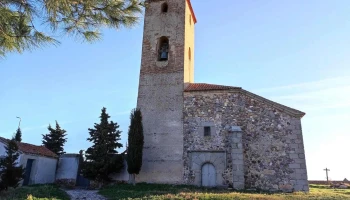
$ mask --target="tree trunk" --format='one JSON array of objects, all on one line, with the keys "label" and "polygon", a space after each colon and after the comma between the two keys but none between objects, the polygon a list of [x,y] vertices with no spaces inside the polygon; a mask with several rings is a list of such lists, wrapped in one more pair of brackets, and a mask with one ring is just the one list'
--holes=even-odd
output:
[{"label": "tree trunk", "polygon": [[129,174],[129,179],[128,183],[131,184],[133,184],[135,187],[136,182],[135,184],[135,174]]},{"label": "tree trunk", "polygon": [[131,184],[132,184],[132,174],[129,174],[129,178],[128,183]]}]

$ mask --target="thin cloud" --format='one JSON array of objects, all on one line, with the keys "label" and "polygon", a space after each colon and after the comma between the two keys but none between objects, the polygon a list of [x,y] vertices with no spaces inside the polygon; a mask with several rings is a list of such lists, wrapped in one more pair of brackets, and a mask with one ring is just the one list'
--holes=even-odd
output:
[{"label": "thin cloud", "polygon": [[[55,126],[55,122],[52,123],[50,122],[47,123],[42,125],[27,127],[21,128],[23,132],[24,131],[34,130],[46,128],[50,125],[48,124],[51,124],[51,126]],[[67,121],[59,122],[58,120],[58,122],[60,126],[63,125],[69,124],[74,122],[72,121]]]},{"label": "thin cloud", "polygon": [[303,100],[301,101],[310,100],[315,100],[320,101],[320,100],[324,101],[337,100],[350,100],[350,84],[347,86],[334,87],[330,88],[317,90],[311,91],[307,91],[295,94],[289,95],[285,95],[273,97],[274,99],[283,100]]},{"label": "thin cloud", "polygon": [[324,79],[316,81],[306,82],[297,84],[293,84],[282,86],[272,87],[268,88],[264,88],[253,90],[254,92],[258,93],[275,92],[294,89],[310,90],[315,89],[326,88],[344,85],[350,85],[350,76],[343,76],[341,77],[337,77]]}]

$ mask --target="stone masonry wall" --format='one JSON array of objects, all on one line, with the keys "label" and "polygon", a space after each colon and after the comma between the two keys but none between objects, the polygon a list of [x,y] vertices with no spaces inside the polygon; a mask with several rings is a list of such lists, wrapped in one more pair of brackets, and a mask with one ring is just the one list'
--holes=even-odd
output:
[{"label": "stone masonry wall", "polygon": [[[244,185],[246,189],[257,189],[273,191],[308,191],[307,175],[301,125],[300,119],[285,113],[271,104],[252,97],[239,90],[235,91],[215,92],[185,92],[184,97],[184,160],[185,168],[184,179],[189,184],[193,184],[194,178],[190,176],[192,173],[191,169],[189,152],[193,151],[208,150],[216,150],[225,151],[229,154],[233,152],[229,137],[232,126],[239,126],[242,130],[242,146],[237,146],[243,150]],[[235,170],[239,170],[236,163],[240,164],[239,160],[232,160],[233,156],[227,156],[227,162],[226,171],[222,175],[225,184],[233,185],[234,181],[232,174]],[[210,139],[203,137],[202,129],[203,123],[213,123],[215,128],[215,134]]]}]

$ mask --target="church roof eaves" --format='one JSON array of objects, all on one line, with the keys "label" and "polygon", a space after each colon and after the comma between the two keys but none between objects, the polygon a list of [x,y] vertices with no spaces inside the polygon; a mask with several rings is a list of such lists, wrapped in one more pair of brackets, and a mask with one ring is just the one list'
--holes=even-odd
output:
[{"label": "church roof eaves", "polygon": [[189,6],[189,8],[191,12],[193,19],[194,23],[197,23],[197,19],[194,12],[191,2],[191,0],[187,0],[187,2]]},{"label": "church roof eaves", "polygon": [[203,83],[191,83],[185,88],[185,92],[200,91],[205,91],[222,90],[228,90],[241,89],[240,87],[228,86],[219,85]]},{"label": "church roof eaves", "polygon": [[202,92],[219,91],[223,91],[238,92],[257,100],[270,105],[277,109],[287,113],[293,116],[301,118],[305,115],[305,113],[295,109],[283,105],[260,96],[243,89],[241,87],[227,86],[211,84],[201,83],[191,83],[186,86],[184,92]]}]

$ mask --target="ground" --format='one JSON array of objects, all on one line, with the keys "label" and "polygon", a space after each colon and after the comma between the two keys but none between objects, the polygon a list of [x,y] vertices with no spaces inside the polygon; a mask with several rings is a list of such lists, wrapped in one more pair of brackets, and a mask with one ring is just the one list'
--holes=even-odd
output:
[{"label": "ground", "polygon": [[[186,186],[159,185],[145,184],[138,184],[135,186],[124,184],[104,187],[99,193],[107,199],[126,199],[130,200],[143,199],[161,200],[166,199],[186,200],[195,199],[199,200],[214,199],[214,200],[249,199],[269,200],[288,199],[292,200],[297,199],[316,199],[320,200],[337,199],[350,199],[350,189],[331,189],[327,186],[321,185],[310,185],[310,193],[303,193],[301,192],[285,194],[270,194],[246,192],[235,192],[221,189],[209,189]],[[39,186],[24,187],[10,190],[4,193],[0,193],[0,200],[13,200],[17,199],[40,200],[68,200],[71,198],[61,189],[52,185],[37,185]],[[68,193],[73,196],[75,196],[74,200],[79,196],[79,199],[98,199],[95,191],[87,190],[69,190]]]},{"label": "ground", "polygon": [[33,186],[27,187],[22,187],[14,189],[9,189],[8,191],[2,192],[0,194],[0,200],[26,200],[24,199],[31,200],[69,200],[70,198],[66,192],[65,192],[56,186],[54,185],[37,185]]}]

